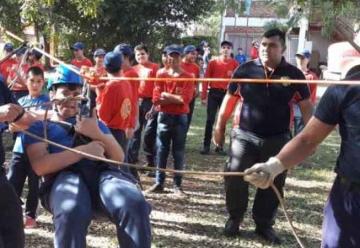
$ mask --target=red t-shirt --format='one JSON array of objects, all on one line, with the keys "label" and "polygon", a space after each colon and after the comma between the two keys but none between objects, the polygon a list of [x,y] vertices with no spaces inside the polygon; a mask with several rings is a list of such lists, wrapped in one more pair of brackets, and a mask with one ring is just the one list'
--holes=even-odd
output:
[{"label": "red t-shirt", "polygon": [[89,59],[85,57],[84,59],[80,60],[79,60],[75,58],[71,61],[71,64],[75,66],[80,69],[83,66],[92,67],[93,65],[90,59]]},{"label": "red t-shirt", "polygon": [[[138,95],[139,81],[137,80],[133,81],[129,81],[130,87],[131,85],[132,92],[131,92],[133,97],[132,98],[132,106],[134,110],[134,114],[131,116],[131,120],[129,124],[129,128],[135,128],[137,119],[136,121],[136,119],[138,110]],[[138,78],[139,77],[137,73],[133,68],[130,68],[126,70],[122,70],[122,73],[124,77],[134,78]]]},{"label": "red t-shirt", "polygon": [[252,47],[250,51],[250,55],[251,59],[257,59],[259,56],[258,48],[254,47]]},{"label": "red t-shirt", "polygon": [[[210,61],[206,70],[205,77],[206,78],[231,78],[233,74],[233,73],[238,66],[239,65],[237,61],[233,59],[222,60],[220,59],[216,59]],[[207,92],[208,88],[212,88],[226,90],[228,86],[229,80],[225,81],[219,82],[203,82],[202,85],[202,91],[201,98],[206,100],[207,96]]]},{"label": "red t-shirt", "polygon": [[131,87],[128,81],[120,80],[122,81],[115,80],[107,82],[105,87],[100,93],[97,98],[97,106],[99,119],[103,121],[109,128],[124,130],[129,127],[132,115],[134,111],[131,101],[132,100]]},{"label": "red t-shirt", "polygon": [[[189,113],[189,104],[193,97],[194,91],[192,75],[184,71],[177,78],[189,78],[189,81],[173,81],[170,79],[167,81],[159,81],[155,82],[153,97],[153,103],[157,103],[159,100],[162,92],[166,92],[182,96],[183,100],[183,104],[169,104],[159,105],[159,111],[171,114],[185,114]],[[166,69],[160,69],[157,74],[157,78],[171,78],[174,76],[169,75]]]},{"label": "red t-shirt", "polygon": [[[194,63],[192,63],[182,62],[181,65],[182,69],[190,74],[195,78],[199,78],[200,76],[200,69],[198,65]],[[197,84],[199,82],[194,80],[194,96],[195,96]]]},{"label": "red t-shirt", "polygon": [[40,62],[36,62],[32,64],[29,64],[29,68],[32,67],[38,67],[44,71],[45,69],[44,65]]},{"label": "red t-shirt", "polygon": [[[142,65],[140,64],[133,66],[134,69],[141,78],[155,78],[159,67],[157,64],[149,62],[148,64]],[[154,81],[145,80],[141,80],[139,86],[138,91],[140,99],[141,98],[146,98],[144,97],[150,98],[153,96],[154,82]]]},{"label": "red t-shirt", "polygon": [[13,58],[9,58],[0,65],[0,74],[3,76],[5,83],[9,75],[10,71],[13,66],[13,65],[17,64],[16,60]]},{"label": "red t-shirt", "polygon": [[[313,104],[315,104],[317,99],[316,100],[317,94],[317,84],[313,83],[309,83],[310,93],[310,99]],[[306,79],[309,80],[318,80],[318,79],[317,75],[313,72],[309,70],[305,73],[304,74]]]},{"label": "red t-shirt", "polygon": [[21,83],[17,74],[16,71],[18,71],[23,79],[26,80],[26,75],[29,68],[30,68],[29,64],[25,63],[20,67],[22,68],[18,68],[18,64],[14,64],[10,69],[10,71],[8,77],[8,84],[14,82],[12,85],[13,85],[11,89],[13,91],[26,91],[28,90],[26,84]]}]

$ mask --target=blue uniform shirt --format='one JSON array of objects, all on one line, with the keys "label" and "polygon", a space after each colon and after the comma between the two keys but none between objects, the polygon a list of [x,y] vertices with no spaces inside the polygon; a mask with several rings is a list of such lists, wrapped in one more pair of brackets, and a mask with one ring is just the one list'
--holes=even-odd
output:
[{"label": "blue uniform shirt", "polygon": [[[0,106],[5,104],[12,103],[16,103],[16,101],[12,95],[6,84],[1,80],[0,81]],[[5,154],[2,142],[2,134],[0,131],[0,166],[2,166],[4,161],[5,161]]]},{"label": "blue uniform shirt", "polygon": [[240,64],[244,64],[246,62],[247,58],[245,54],[238,54],[235,56],[235,60]]},{"label": "blue uniform shirt", "polygon": [[[64,128],[61,124],[54,122],[49,121],[47,124],[47,135],[48,139],[52,141],[68,147],[73,147],[73,135],[70,131],[70,128]],[[29,132],[41,137],[44,137],[44,121],[36,121],[30,126],[28,130]],[[34,138],[24,134],[24,146],[25,148],[29,145],[37,143],[42,141]],[[62,152],[64,149],[49,144],[49,153],[55,153]],[[105,134],[110,134],[110,130],[107,128],[103,122],[99,121],[98,125],[101,131]],[[75,118],[71,118],[66,121],[71,124],[75,124],[76,120]]]},{"label": "blue uniform shirt", "polygon": [[334,171],[341,176],[345,177],[354,182],[360,183],[360,163],[359,165],[360,157],[360,86],[331,86],[326,91],[322,97],[314,114],[316,118],[325,123],[330,125],[334,125],[338,124],[341,138],[341,144],[340,153],[337,159],[337,163]]},{"label": "blue uniform shirt", "polygon": [[[240,129],[252,132],[259,136],[264,138],[277,135],[284,133],[289,132],[291,105],[291,101],[296,94],[303,100],[310,98],[310,92],[307,84],[279,84],[237,83],[233,82],[228,85],[228,93],[233,94],[240,94],[243,99],[243,103],[240,114]],[[233,78],[265,79],[266,76],[264,67],[259,59],[257,59],[239,66],[234,73]],[[273,72],[268,74],[268,79],[305,79],[304,74],[296,67],[286,62],[284,57],[281,62]]]},{"label": "blue uniform shirt", "polygon": [[[19,104],[24,107],[35,106],[44,103],[49,102],[50,100],[48,95],[43,94],[38,97],[36,97],[34,98],[29,95],[22,97],[18,100]],[[19,132],[16,138],[15,143],[13,148],[13,152],[20,153],[24,153],[22,138],[23,140],[23,134]],[[43,109],[46,109],[46,106],[44,105],[36,107],[32,108],[35,110]]]}]

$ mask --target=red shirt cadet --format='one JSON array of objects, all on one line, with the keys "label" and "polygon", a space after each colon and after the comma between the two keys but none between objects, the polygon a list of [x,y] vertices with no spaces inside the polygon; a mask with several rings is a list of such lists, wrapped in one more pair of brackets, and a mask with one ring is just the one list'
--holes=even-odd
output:
[{"label": "red shirt cadet", "polygon": [[[156,63],[148,62],[144,64],[138,64],[134,66],[133,67],[136,72],[139,76],[141,78],[155,78],[156,76],[157,71],[159,67]],[[152,98],[153,94],[154,85],[154,81],[148,80],[140,80],[139,84],[138,93],[140,98]]]},{"label": "red shirt cadet", "polygon": [[[194,63],[190,63],[186,62],[183,61],[181,64],[182,69],[188,73],[194,78],[199,78],[200,76],[200,69],[198,65]],[[197,83],[199,81],[194,80],[193,82],[195,83],[193,84],[194,90],[194,97],[196,93]]]},{"label": "red shirt cadet", "polygon": [[[220,57],[209,62],[205,75],[205,78],[228,78],[230,79],[234,71],[238,66],[239,65],[237,61],[231,58],[227,59],[223,59]],[[222,90],[226,91],[228,86],[229,80],[225,81],[219,82],[203,82],[202,85],[202,90],[201,99],[203,100],[207,98],[207,94],[208,88],[222,89]]]},{"label": "red shirt cadet", "polygon": [[[133,100],[132,90],[129,82],[125,80],[119,80],[113,79],[106,83],[104,89],[100,93],[97,98],[97,107],[99,118],[111,129],[119,130],[124,131],[130,126],[131,119],[134,114],[134,109],[135,109],[132,105],[132,98]],[[122,58],[119,53],[110,52],[105,55],[105,67],[108,73],[108,77],[121,77],[120,67],[121,69]]]},{"label": "red shirt cadet", "polygon": [[[131,88],[132,99],[131,101],[133,110],[134,108],[134,113],[131,117],[131,119],[129,123],[129,128],[135,128],[136,126],[137,117],[138,107],[138,100],[139,96],[138,92],[139,86],[139,81],[137,80],[132,80],[128,82]],[[138,78],[139,77],[136,71],[132,68],[128,68],[127,70],[122,70],[122,73],[124,77],[134,78]]]},{"label": "red shirt cadet", "polygon": [[153,96],[153,102],[154,104],[158,103],[161,97],[161,93],[165,92],[182,96],[184,104],[168,104],[164,105],[160,104],[159,111],[171,114],[187,114],[189,111],[189,104],[193,97],[194,91],[192,75],[184,71],[176,78],[189,78],[189,81],[175,81],[171,80],[172,76],[168,72],[168,71],[164,69],[160,69],[157,74],[157,78],[170,78],[166,81],[159,81],[155,83],[154,91]]},{"label": "red shirt cadet", "polygon": [[12,67],[17,64],[16,60],[13,58],[9,58],[0,65],[0,74],[3,76],[5,83],[8,77]]},{"label": "red shirt cadet", "polygon": [[81,42],[77,42],[72,46],[70,47],[73,52],[74,56],[74,59],[72,59],[71,64],[75,66],[80,69],[83,66],[92,67],[93,65],[93,64],[90,59],[86,58],[84,55],[84,51],[85,45]]}]

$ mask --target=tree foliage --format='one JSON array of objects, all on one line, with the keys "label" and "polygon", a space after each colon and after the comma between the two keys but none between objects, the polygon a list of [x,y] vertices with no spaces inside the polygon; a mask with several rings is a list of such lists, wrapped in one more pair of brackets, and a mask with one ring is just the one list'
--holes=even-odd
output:
[{"label": "tree foliage", "polygon": [[29,25],[34,25],[41,37],[49,38],[53,35],[58,34],[61,45],[65,48],[76,40],[81,40],[87,43],[88,48],[101,47],[111,49],[116,43],[123,42],[127,42],[134,45],[143,42],[154,48],[173,41],[179,41],[180,35],[183,28],[192,21],[197,21],[202,16],[206,15],[211,10],[215,3],[215,0],[164,0],[162,1],[154,0],[38,0],[1,0],[0,9],[10,9],[12,14],[1,11],[1,25],[10,30],[20,30]]}]

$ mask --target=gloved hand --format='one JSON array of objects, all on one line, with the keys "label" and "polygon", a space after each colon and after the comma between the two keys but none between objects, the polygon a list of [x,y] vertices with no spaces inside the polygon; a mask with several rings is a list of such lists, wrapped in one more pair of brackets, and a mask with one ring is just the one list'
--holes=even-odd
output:
[{"label": "gloved hand", "polygon": [[272,183],[275,177],[281,173],[286,169],[282,163],[278,158],[274,157],[270,157],[265,163],[258,163],[254,165],[250,168],[244,171],[247,175],[244,178],[245,181],[249,182],[255,186],[259,188],[264,189],[268,188]]}]

